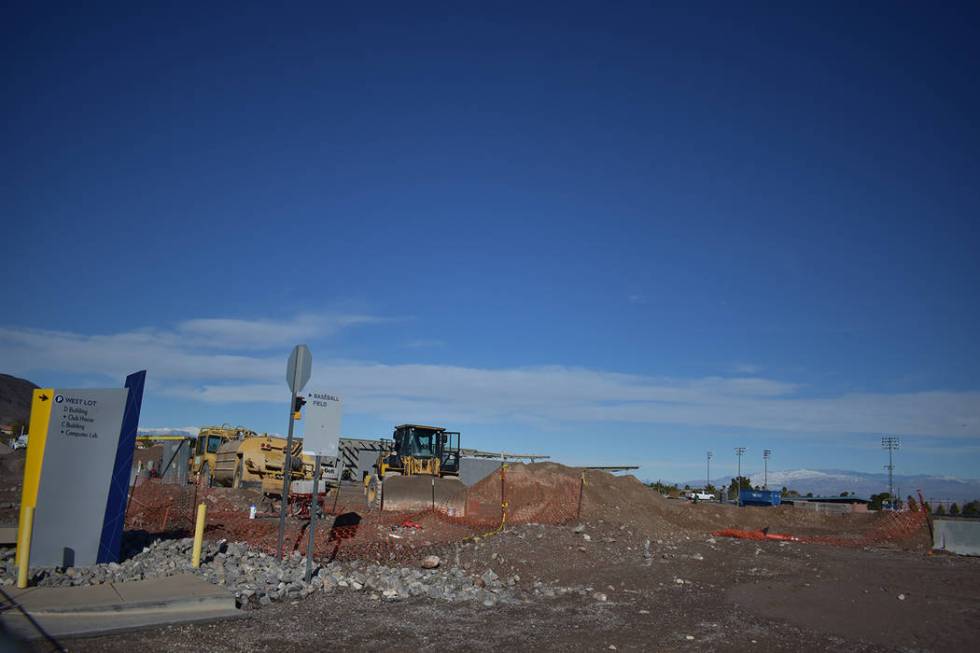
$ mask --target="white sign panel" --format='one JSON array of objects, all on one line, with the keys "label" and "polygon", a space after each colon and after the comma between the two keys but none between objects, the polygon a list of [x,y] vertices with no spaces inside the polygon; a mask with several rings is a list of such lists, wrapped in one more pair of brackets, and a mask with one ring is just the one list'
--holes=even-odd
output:
[{"label": "white sign panel", "polygon": [[303,454],[333,457],[337,457],[341,428],[341,421],[342,407],[340,398],[330,394],[321,392],[310,392],[307,397],[303,446]]}]

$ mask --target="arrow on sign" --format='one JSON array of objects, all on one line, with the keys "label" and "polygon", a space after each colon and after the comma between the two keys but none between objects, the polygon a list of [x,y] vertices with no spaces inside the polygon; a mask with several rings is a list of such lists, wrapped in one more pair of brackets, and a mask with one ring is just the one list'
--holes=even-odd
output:
[{"label": "arrow on sign", "polygon": [[42,393],[39,397],[40,400],[42,401],[46,401],[50,398],[47,395]]}]

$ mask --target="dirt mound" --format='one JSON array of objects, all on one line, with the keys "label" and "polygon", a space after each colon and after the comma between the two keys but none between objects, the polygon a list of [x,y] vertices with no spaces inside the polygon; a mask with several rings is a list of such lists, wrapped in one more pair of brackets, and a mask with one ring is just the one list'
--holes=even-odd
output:
[{"label": "dirt mound", "polygon": [[491,521],[501,515],[501,498],[508,502],[508,524],[546,523],[561,524],[576,521],[597,522],[628,529],[654,539],[707,533],[728,528],[755,530],[767,528],[773,531],[836,541],[840,543],[893,540],[903,540],[903,546],[927,546],[925,531],[913,533],[905,524],[896,526],[894,515],[875,513],[821,514],[789,506],[767,507],[741,507],[711,503],[693,504],[687,501],[667,499],[632,476],[618,476],[602,471],[569,467],[554,463],[509,464],[502,482],[500,474],[493,474],[470,489],[467,516]]},{"label": "dirt mound", "polygon": [[674,519],[666,500],[632,476],[616,476],[605,472],[565,466],[557,463],[545,462],[529,464],[512,464],[507,466],[502,479],[499,473],[492,474],[470,488],[466,518],[481,521],[500,520],[502,499],[507,503],[508,524],[527,524],[531,523],[560,524],[581,520],[600,521],[636,529],[652,536],[684,526],[679,519]]},{"label": "dirt mound", "polygon": [[508,523],[560,523],[576,518],[581,480],[581,471],[553,463],[508,464],[502,473],[492,474],[470,488],[467,503],[467,519],[488,522],[499,521],[502,511],[501,504],[506,501]]}]

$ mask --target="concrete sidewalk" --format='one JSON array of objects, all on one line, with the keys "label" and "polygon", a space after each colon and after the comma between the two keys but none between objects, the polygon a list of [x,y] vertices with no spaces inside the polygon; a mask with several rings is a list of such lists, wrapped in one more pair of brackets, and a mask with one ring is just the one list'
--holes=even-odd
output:
[{"label": "concrete sidewalk", "polygon": [[0,545],[7,546],[12,546],[16,545],[17,535],[17,526],[12,527],[0,527]]},{"label": "concrete sidewalk", "polygon": [[187,574],[177,576],[132,582],[73,587],[39,587],[20,590],[5,587],[0,598],[0,624],[7,630],[27,639],[45,638],[45,634],[53,638],[98,634],[165,624],[235,617],[244,614],[236,608],[234,595],[225,588],[214,585],[197,576]]}]

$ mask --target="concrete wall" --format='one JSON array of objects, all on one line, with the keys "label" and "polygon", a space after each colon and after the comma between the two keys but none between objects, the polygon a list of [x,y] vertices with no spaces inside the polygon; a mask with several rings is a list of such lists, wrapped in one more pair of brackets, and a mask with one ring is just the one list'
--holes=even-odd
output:
[{"label": "concrete wall", "polygon": [[933,518],[933,549],[941,550],[962,555],[980,556],[980,519]]},{"label": "concrete wall", "polygon": [[190,455],[193,441],[188,439],[183,441],[164,441],[163,452],[159,471],[164,482],[181,485],[185,485],[188,481],[188,471]]},{"label": "concrete wall", "polygon": [[854,512],[852,504],[843,504],[799,501],[795,501],[793,505],[797,508],[814,512],[829,514],[845,514]]},{"label": "concrete wall", "polygon": [[482,480],[487,476],[498,472],[501,462],[498,460],[479,458],[467,458],[463,457],[461,461],[460,470],[460,479],[466,486],[471,486]]}]

